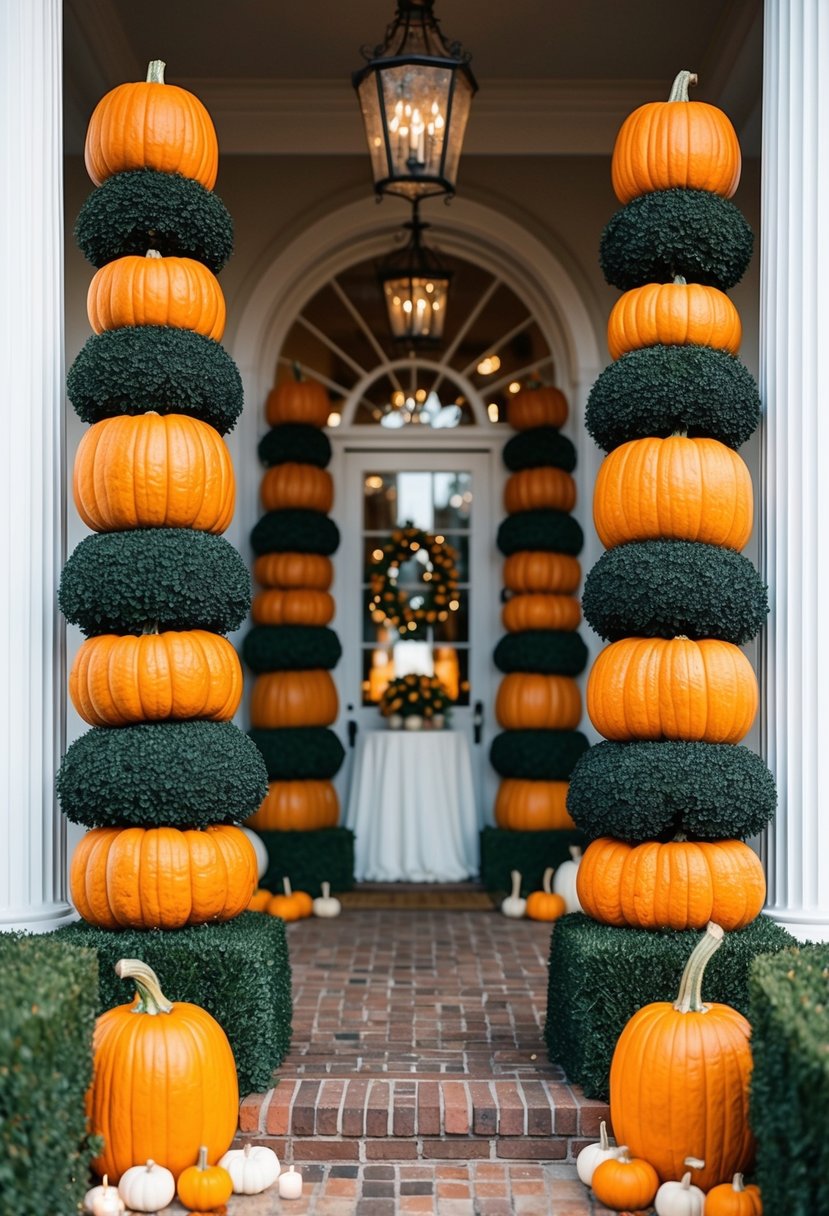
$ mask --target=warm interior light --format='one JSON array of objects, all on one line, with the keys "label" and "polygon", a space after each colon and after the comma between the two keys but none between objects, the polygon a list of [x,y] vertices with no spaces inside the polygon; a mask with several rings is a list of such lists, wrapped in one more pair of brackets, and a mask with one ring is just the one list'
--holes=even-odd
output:
[{"label": "warm interior light", "polygon": [[509,393],[513,394],[518,393],[521,389],[521,383],[518,381],[513,381],[509,383],[508,389]]},{"label": "warm interior light", "polygon": [[484,357],[477,365],[476,371],[481,375],[490,375],[499,370],[501,363],[500,357],[494,354]]},{"label": "warm interior light", "polygon": [[499,418],[499,407],[497,403],[492,402],[487,405],[487,413],[490,421],[494,423],[498,422]]},{"label": "warm interior light", "polygon": [[342,419],[340,413],[333,410],[329,415],[327,421],[327,425],[330,427],[338,427],[341,423]]},{"label": "warm interior light", "polygon": [[377,475],[372,475],[367,477],[365,483],[366,487],[375,490],[382,488],[383,484],[383,480],[381,476]]},{"label": "warm interior light", "polygon": [[395,408],[399,408],[403,406],[405,402],[405,394],[400,390],[396,390],[391,397],[391,403]]}]

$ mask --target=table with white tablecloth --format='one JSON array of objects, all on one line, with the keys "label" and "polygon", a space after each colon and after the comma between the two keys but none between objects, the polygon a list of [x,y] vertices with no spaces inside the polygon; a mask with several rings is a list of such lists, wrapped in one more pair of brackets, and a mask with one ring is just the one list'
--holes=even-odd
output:
[{"label": "table with white tablecloth", "polygon": [[478,818],[476,809],[470,746],[465,733],[451,730],[411,731],[386,730],[361,732],[358,739],[345,822],[355,833],[355,877],[362,881],[455,882],[476,875],[479,867]]}]

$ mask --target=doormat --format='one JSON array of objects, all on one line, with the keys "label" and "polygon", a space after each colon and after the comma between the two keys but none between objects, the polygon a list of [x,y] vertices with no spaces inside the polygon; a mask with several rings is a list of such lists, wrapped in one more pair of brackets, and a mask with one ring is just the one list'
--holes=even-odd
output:
[{"label": "doormat", "polygon": [[359,886],[351,891],[338,895],[344,909],[398,910],[405,909],[452,911],[492,911],[496,906],[493,898],[487,891],[424,885],[422,889],[413,889],[410,885],[396,891],[393,887],[378,889],[361,889]]}]

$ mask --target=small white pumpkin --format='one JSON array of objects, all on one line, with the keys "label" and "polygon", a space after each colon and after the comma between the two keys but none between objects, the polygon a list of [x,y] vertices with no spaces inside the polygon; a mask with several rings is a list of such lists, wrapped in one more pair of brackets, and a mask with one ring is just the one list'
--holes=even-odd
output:
[{"label": "small white pumpkin", "polygon": [[231,1176],[234,1193],[251,1195],[263,1192],[277,1180],[280,1172],[280,1167],[276,1152],[265,1146],[251,1146],[248,1142],[243,1149],[229,1150],[221,1158],[219,1163]]},{"label": "small white pumpkin", "polygon": [[576,1164],[579,1178],[588,1188],[592,1183],[593,1173],[599,1164],[606,1160],[617,1157],[620,1151],[619,1147],[610,1145],[607,1133],[607,1125],[603,1119],[600,1124],[600,1139],[598,1143],[587,1145],[578,1155]]},{"label": "small white pumpkin", "polygon": [[267,871],[269,864],[269,856],[267,848],[260,835],[254,830],[243,825],[242,830],[248,838],[254,848],[257,857],[258,877],[260,880]]},{"label": "small white pumpkin", "polygon": [[552,886],[553,892],[562,896],[565,901],[567,913],[582,912],[583,908],[578,898],[577,889],[577,874],[582,855],[582,851],[580,847],[573,845],[569,849],[571,860],[563,863],[556,869]]},{"label": "small white pumpkin", "polygon": [[101,1185],[92,1188],[86,1192],[83,1202],[84,1209],[96,1216],[114,1216],[125,1211],[125,1205],[118,1192],[117,1187],[108,1184],[108,1176],[104,1174]]},{"label": "small white pumpkin", "polygon": [[510,918],[523,918],[526,914],[526,899],[520,897],[521,881],[521,873],[514,869],[511,873],[512,886],[511,895],[505,898],[501,904],[501,913]]},{"label": "small white pumpkin", "polygon": [[118,1192],[126,1207],[137,1212],[157,1212],[171,1203],[175,1193],[176,1185],[174,1176],[170,1170],[148,1159],[145,1165],[132,1166],[123,1173],[118,1185]]},{"label": "small white pumpkin", "polygon": [[314,916],[324,918],[331,918],[339,916],[342,909],[340,901],[330,895],[330,884],[327,882],[321,882],[322,895],[313,900],[312,909]]},{"label": "small white pumpkin", "polygon": [[[698,1187],[691,1184],[691,1174],[690,1170],[683,1175],[681,1182],[667,1181],[659,1187],[655,1200],[655,1209],[658,1216],[703,1216],[705,1204],[705,1192]],[[685,1159],[685,1164],[693,1168],[702,1168],[705,1164],[701,1160],[689,1157]]]}]

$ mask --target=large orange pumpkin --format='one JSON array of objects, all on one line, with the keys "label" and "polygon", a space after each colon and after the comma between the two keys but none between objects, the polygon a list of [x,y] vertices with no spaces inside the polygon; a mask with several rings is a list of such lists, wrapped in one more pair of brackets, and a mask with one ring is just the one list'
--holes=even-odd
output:
[{"label": "large orange pumpkin", "polygon": [[504,729],[539,729],[568,730],[576,727],[581,717],[581,695],[577,682],[566,676],[515,672],[504,676],[498,690],[495,709],[498,723]]},{"label": "large orange pumpkin", "polygon": [[673,283],[661,284],[652,283],[627,291],[618,299],[611,312],[608,323],[608,347],[612,358],[616,360],[629,351],[658,344],[707,346],[737,354],[741,339],[741,322],[735,306],[723,292],[713,287],[688,283],[678,276]]},{"label": "large orange pumpkin", "polygon": [[153,971],[139,960],[121,959],[114,968],[121,979],[133,978],[137,989],[136,1001],[109,1009],[98,1017],[93,1038],[94,1076],[86,1101],[90,1133],[103,1138],[103,1148],[92,1164],[96,1172],[113,1182],[138,1161],[153,1160],[178,1175],[192,1162],[203,1144],[214,1161],[227,1150],[237,1130],[239,1094],[234,1056],[224,1030],[206,1010],[186,1002],[168,1002]]},{"label": "large orange pumpkin", "polygon": [[568,781],[540,781],[508,778],[501,781],[494,806],[494,815],[497,826],[503,829],[522,831],[536,831],[566,829],[574,829],[575,825],[566,808]]},{"label": "large orange pumpkin", "polygon": [[634,540],[669,539],[696,541],[741,550],[747,543],[752,532],[753,499],[750,472],[738,454],[715,439],[674,435],[663,439],[652,437],[629,441],[612,451],[601,464],[594,491],[593,517],[597,533],[607,549]]},{"label": "large orange pumpkin", "polygon": [[547,508],[568,512],[572,510],[576,501],[576,485],[572,476],[563,470],[553,467],[541,467],[521,470],[512,474],[507,481],[504,492],[504,507],[509,514],[524,511]]},{"label": "large orange pumpkin", "polygon": [[[766,888],[763,866],[754,852],[744,843],[734,840],[712,842],[675,840],[668,842],[648,841],[635,846],[607,837],[593,841],[584,852],[577,873],[577,894],[586,914],[599,922],[617,927],[691,929],[702,929],[711,918],[728,930],[740,929],[754,920],[762,909]],[[697,1149],[687,1148],[688,1155],[695,1155]]]},{"label": "large orange pumpkin", "polygon": [[296,780],[292,781],[276,781],[269,783],[268,793],[257,811],[246,821],[247,825],[261,831],[306,831],[335,827],[339,820],[339,800],[333,784],[326,780]]},{"label": "large orange pumpkin", "polygon": [[512,596],[502,608],[502,621],[505,629],[511,632],[538,630],[573,631],[578,628],[581,620],[581,610],[579,600],[572,596],[548,594],[525,594]]},{"label": "large orange pumpkin", "polygon": [[69,869],[72,899],[83,919],[102,928],[172,929],[208,922],[230,920],[245,910],[257,885],[257,860],[254,848],[241,828],[220,824],[201,830],[180,830],[170,827],[145,829],[138,827],[92,829],[79,841]]},{"label": "large orange pumpkin", "polygon": [[269,392],[265,408],[267,421],[272,427],[288,423],[297,423],[309,425],[321,429],[326,426],[331,409],[331,404],[327,392],[321,383],[315,380],[302,380],[295,378],[280,383]]},{"label": "large orange pumpkin", "polygon": [[334,496],[333,479],[327,471],[308,464],[285,462],[267,470],[261,482],[261,499],[266,511],[292,508],[307,509],[328,513],[333,505]]},{"label": "large orange pumpkin", "polygon": [[581,567],[579,561],[571,555],[548,551],[520,550],[506,558],[503,568],[503,581],[506,588],[519,594],[546,593],[572,593],[578,588],[581,578]]},{"label": "large orange pumpkin", "polygon": [[524,388],[509,399],[507,410],[508,422],[515,430],[525,430],[540,427],[561,427],[568,417],[568,407],[566,399],[560,389],[552,386],[538,386]]},{"label": "large orange pumpkin", "polygon": [[296,624],[314,626],[324,626],[333,618],[335,611],[335,600],[328,592],[302,589],[290,590],[269,589],[258,594],[253,599],[251,609],[252,618],[257,624],[272,625]]},{"label": "large orange pumpkin", "polygon": [[271,672],[258,677],[254,684],[251,702],[251,726],[258,728],[275,728],[299,726],[327,726],[335,721],[338,711],[338,698],[336,688],[329,671],[322,669]]},{"label": "large orange pumpkin", "polygon": [[255,560],[253,568],[254,578],[265,588],[328,590],[333,580],[333,565],[330,559],[322,555],[289,552],[263,554]]},{"label": "large orange pumpkin", "polygon": [[88,288],[87,308],[90,325],[96,333],[131,326],[165,326],[193,331],[219,342],[223,336],[226,318],[226,305],[217,278],[202,263],[183,257],[164,257],[152,249],[146,256],[128,255],[108,263],[96,272]]},{"label": "large orange pumpkin", "polygon": [[242,693],[243,681],[240,663],[234,647],[220,635],[203,630],[150,633],[139,636],[102,635],[86,639],[77,653],[69,678],[70,697],[78,713],[93,726],[119,727],[138,722],[187,719],[230,720],[238,707]]},{"label": "large orange pumpkin", "polygon": [[639,1009],[624,1027],[613,1054],[610,1075],[610,1106],[614,1135],[635,1153],[647,1157],[663,1181],[682,1177],[685,1157],[696,1157],[705,1163],[695,1170],[695,1184],[706,1190],[746,1169],[753,1159],[753,1140],[748,1121],[751,1059],[749,1022],[736,1010],[722,1003],[702,1003],[701,988],[706,963],[722,941],[722,927],[712,924],[694,950],[686,966],[676,1002],[654,1002]]},{"label": "large orange pumpkin", "polygon": [[87,129],[84,154],[87,171],[97,187],[116,173],[145,168],[195,179],[211,191],[214,187],[218,169],[218,143],[211,118],[201,101],[188,91],[164,81],[164,62],[157,60],[149,63],[146,82],[123,83],[110,91],[96,105]]},{"label": "large orange pumpkin", "polygon": [[180,527],[221,534],[231,522],[235,503],[235,483],[232,463],[223,439],[211,426],[188,416],[173,414],[162,416],[152,412],[134,416],[122,415],[102,420],[89,428],[81,440],[75,459],[73,489],[76,508],[85,524],[97,532],[104,532],[149,527]]},{"label": "large orange pumpkin", "polygon": [[692,640],[681,636],[672,639],[652,638],[628,638],[610,644],[598,655],[589,675],[587,689],[587,710],[594,727],[609,740],[620,741],[669,739],[715,743],[738,743],[749,732],[757,711],[759,697],[756,677],[749,661],[736,645],[717,639]]},{"label": "large orange pumpkin", "polygon": [[676,76],[668,101],[647,103],[639,107],[625,119],[616,138],[611,167],[612,185],[618,199],[625,204],[641,194],[675,188],[704,190],[728,198],[733,196],[739,183],[741,170],[741,154],[736,132],[727,116],[714,105],[689,100],[688,85],[697,83],[697,76],[683,70]]}]

